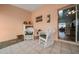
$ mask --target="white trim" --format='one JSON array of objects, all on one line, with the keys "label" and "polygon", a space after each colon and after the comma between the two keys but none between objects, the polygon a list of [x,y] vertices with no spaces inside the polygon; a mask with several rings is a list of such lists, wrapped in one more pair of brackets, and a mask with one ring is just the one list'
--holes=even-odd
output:
[{"label": "white trim", "polygon": [[76,26],[75,30],[76,28],[75,36],[76,34],[75,38],[76,44],[77,42],[77,27],[78,29],[77,24],[77,19],[78,21],[77,16],[77,4],[75,5],[76,11]]}]

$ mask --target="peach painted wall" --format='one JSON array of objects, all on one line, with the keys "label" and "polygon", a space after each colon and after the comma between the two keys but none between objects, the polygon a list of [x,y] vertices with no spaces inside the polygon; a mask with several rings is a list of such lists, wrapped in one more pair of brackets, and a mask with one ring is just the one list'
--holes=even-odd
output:
[{"label": "peach painted wall", "polygon": [[[45,28],[49,27],[50,25],[53,30],[54,31],[53,36],[55,40],[58,40],[58,28],[57,30],[58,24],[57,26],[58,22],[58,17],[57,10],[65,6],[68,6],[65,4],[61,5],[63,4],[52,4],[48,5],[44,5],[40,8],[39,9],[34,11],[33,13],[32,11],[32,20],[34,24],[34,28],[35,30],[40,29],[45,30]],[[43,17],[43,21],[41,22],[36,23],[35,20],[37,19],[34,19],[38,16],[39,16],[42,15]],[[49,23],[47,23],[47,17],[46,17],[49,13],[51,16],[51,22]]]},{"label": "peach painted wall", "polygon": [[23,34],[23,21],[26,20],[30,20],[31,18],[31,12],[30,12],[26,10],[26,11],[22,9],[9,5],[0,5],[0,42],[8,40],[15,39],[16,37],[16,35]]}]

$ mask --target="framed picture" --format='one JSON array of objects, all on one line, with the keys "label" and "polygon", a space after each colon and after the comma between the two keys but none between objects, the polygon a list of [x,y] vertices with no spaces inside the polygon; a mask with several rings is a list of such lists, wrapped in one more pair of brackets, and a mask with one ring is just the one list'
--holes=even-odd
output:
[{"label": "framed picture", "polygon": [[36,16],[36,22],[41,22],[42,20],[42,16],[38,16],[37,18]]},{"label": "framed picture", "polygon": [[51,14],[47,15],[47,23],[50,23],[50,15]]}]

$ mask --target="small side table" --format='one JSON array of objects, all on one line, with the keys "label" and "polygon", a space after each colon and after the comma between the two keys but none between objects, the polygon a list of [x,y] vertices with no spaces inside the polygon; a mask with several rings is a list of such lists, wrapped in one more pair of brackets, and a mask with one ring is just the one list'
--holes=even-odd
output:
[{"label": "small side table", "polygon": [[34,40],[39,40],[39,36],[37,35],[38,36],[34,36]]}]

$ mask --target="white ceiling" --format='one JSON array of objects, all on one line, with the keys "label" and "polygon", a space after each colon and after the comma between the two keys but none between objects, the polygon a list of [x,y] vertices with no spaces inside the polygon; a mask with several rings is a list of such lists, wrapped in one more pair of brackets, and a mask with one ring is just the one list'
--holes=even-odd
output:
[{"label": "white ceiling", "polygon": [[14,6],[21,8],[26,10],[33,11],[42,6],[42,4],[11,4]]}]

